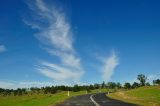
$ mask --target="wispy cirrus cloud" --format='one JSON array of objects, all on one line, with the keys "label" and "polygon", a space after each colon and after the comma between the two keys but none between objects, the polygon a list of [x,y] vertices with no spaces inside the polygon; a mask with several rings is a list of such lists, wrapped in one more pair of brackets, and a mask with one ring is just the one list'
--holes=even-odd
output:
[{"label": "wispy cirrus cloud", "polygon": [[0,45],[0,53],[5,52],[7,51],[6,47],[4,45]]},{"label": "wispy cirrus cloud", "polygon": [[68,68],[54,64],[53,63],[41,62],[41,68],[38,68],[43,75],[44,73],[44,75],[57,80],[60,81],[63,79],[74,80],[72,79],[76,80],[74,79],[80,79],[81,76],[78,76],[82,74],[81,72],[74,71],[79,69]]},{"label": "wispy cirrus cloud", "polygon": [[112,53],[109,57],[105,57],[101,58],[102,62],[103,62],[102,71],[102,76],[103,80],[108,81],[109,81],[114,73],[115,70],[119,63],[119,61],[118,57],[115,52],[116,51],[112,51]]},{"label": "wispy cirrus cloud", "polygon": [[39,62],[41,63],[39,67],[37,67],[40,73],[47,77],[51,78],[54,80],[61,81],[65,80],[66,81],[68,80],[77,81],[81,78],[84,73],[84,71],[81,65],[81,62],[80,57],[78,57],[73,45],[73,35],[71,27],[63,10],[53,5],[48,5],[43,2],[43,0],[36,0],[32,3],[28,3],[29,8],[32,10],[35,19],[33,21],[29,21],[29,22],[25,20],[24,22],[32,28],[34,29],[38,29],[38,33],[35,34],[37,39],[42,43],[45,44],[45,50],[53,56],[55,56],[59,58],[60,62],[60,64],[52,63],[44,61]]}]

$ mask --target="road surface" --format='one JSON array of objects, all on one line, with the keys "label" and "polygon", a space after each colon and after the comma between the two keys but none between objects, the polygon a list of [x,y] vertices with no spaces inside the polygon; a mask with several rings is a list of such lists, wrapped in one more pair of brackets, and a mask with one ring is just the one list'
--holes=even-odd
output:
[{"label": "road surface", "polygon": [[105,93],[99,93],[97,94],[90,94],[78,96],[73,97],[69,99],[64,102],[57,105],[58,106],[135,106],[137,105],[127,103],[120,101],[112,99],[108,97],[107,98]]}]

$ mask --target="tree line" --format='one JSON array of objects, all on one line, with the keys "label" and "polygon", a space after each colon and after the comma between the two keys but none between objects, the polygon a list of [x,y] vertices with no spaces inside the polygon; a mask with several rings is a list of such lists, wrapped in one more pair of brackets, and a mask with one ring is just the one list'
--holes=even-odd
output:
[{"label": "tree line", "polygon": [[[7,95],[12,95],[16,96],[19,95],[17,96],[24,95],[31,95],[36,93],[37,94],[52,94],[62,91],[71,91],[76,92],[86,90],[88,92],[92,91],[90,90],[99,89],[123,89],[121,88],[126,89],[133,89],[143,86],[150,86],[150,84],[151,83],[147,82],[147,78],[144,74],[140,74],[137,76],[137,80],[139,80],[139,82],[135,82],[132,84],[128,82],[127,82],[123,84],[122,84],[118,82],[109,82],[105,83],[104,80],[101,84],[95,83],[97,84],[84,85],[80,86],[82,85],[66,86],[63,85],[59,86],[49,86],[38,88],[38,87],[24,88],[18,88],[14,90],[15,89],[6,89],[0,88],[0,95],[6,96]],[[153,80],[153,84],[156,85],[160,85],[160,79],[155,79],[157,80]]]}]

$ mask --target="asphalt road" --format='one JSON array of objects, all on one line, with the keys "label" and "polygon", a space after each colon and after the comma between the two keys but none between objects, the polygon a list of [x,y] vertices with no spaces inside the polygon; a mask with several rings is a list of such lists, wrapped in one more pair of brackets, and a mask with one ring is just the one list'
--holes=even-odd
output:
[{"label": "asphalt road", "polygon": [[137,105],[126,103],[121,101],[115,100],[105,96],[105,93],[99,93],[97,94],[90,94],[78,96],[73,97],[69,99],[64,102],[57,105],[58,106],[135,106]]}]

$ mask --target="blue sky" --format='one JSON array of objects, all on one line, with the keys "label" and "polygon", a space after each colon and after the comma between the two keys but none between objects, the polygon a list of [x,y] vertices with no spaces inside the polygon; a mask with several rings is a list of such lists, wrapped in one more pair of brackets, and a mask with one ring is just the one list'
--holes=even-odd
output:
[{"label": "blue sky", "polygon": [[127,81],[130,82],[136,81],[136,76],[141,73],[145,74],[148,77],[149,81],[160,77],[160,30],[159,32],[160,26],[160,2],[155,0],[87,0],[32,0],[25,1],[17,0],[6,0],[0,3],[0,74],[0,87],[9,88],[52,85],[71,84],[83,84],[98,83],[104,81],[114,81],[123,83]]}]

